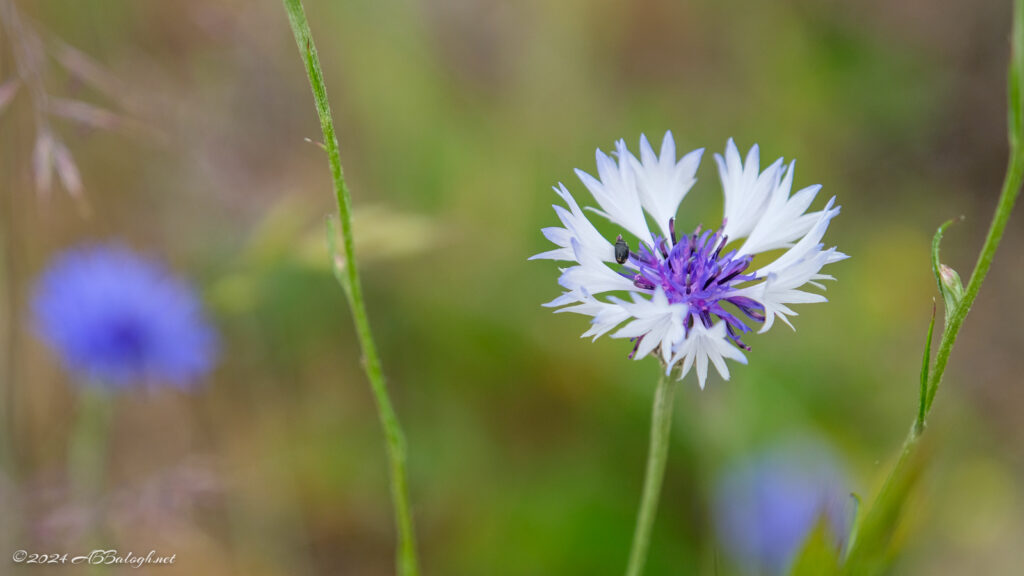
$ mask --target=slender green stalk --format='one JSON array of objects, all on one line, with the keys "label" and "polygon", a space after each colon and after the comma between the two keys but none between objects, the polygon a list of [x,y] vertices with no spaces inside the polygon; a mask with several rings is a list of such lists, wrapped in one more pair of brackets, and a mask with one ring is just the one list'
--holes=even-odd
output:
[{"label": "slender green stalk", "polygon": [[984,243],[962,299],[953,311],[947,311],[947,321],[936,357],[935,366],[930,375],[926,411],[930,410],[958,333],[976,298],[991,266],[994,256],[1002,237],[1024,180],[1024,151],[1020,148],[1024,137],[1024,109],[1022,85],[1024,81],[1024,0],[1014,0],[1010,64],[1008,74],[1008,138],[1010,151],[1007,169],[998,203]]},{"label": "slender green stalk", "polygon": [[920,436],[925,417],[930,411],[959,332],[989,271],[1024,181],[1024,151],[1021,147],[1024,135],[1024,109],[1021,84],[1024,79],[1024,0],[1015,0],[1011,46],[1011,59],[1008,77],[1008,136],[1010,151],[1007,169],[997,206],[984,243],[962,299],[952,311],[947,311],[947,320],[935,358],[935,364],[928,375],[927,392],[923,411],[919,416],[920,428],[916,427],[908,438],[908,443],[912,446]]},{"label": "slender green stalk", "polygon": [[[900,484],[907,485],[915,476],[915,457],[925,426],[926,418],[929,414],[959,332],[988,273],[1024,180],[1024,150],[1020,147],[1024,139],[1024,88],[1024,0],[1014,0],[1014,9],[1011,57],[1008,78],[1008,136],[1010,152],[1005,178],[993,218],[973,271],[962,298],[948,313],[933,367],[929,371],[927,366],[934,316],[929,330],[922,374],[922,401],[914,423],[903,445],[899,459],[891,471],[872,508],[862,522],[864,527],[860,532],[872,532],[886,526],[890,532],[897,506],[894,495],[902,492]],[[846,571],[858,574],[865,573],[862,563],[868,554],[860,541],[851,545]],[[947,223],[937,233],[936,242],[941,238],[941,234]],[[946,293],[940,282],[940,292]],[[937,245],[932,251],[937,255]]]},{"label": "slender green stalk", "polygon": [[950,315],[936,354],[935,365],[930,374],[926,404],[926,413],[930,410],[960,329],[969,312],[974,301],[989,270],[1024,180],[1024,157],[1018,145],[1012,144],[1010,160],[999,201],[991,224],[976,265],[966,288],[963,299]]},{"label": "slender green stalk", "polygon": [[626,576],[640,576],[643,570],[649,546],[652,528],[656,514],[659,496],[666,464],[673,410],[673,400],[676,380],[662,373],[658,383],[653,404],[649,451],[647,461],[643,491]]},{"label": "slender green stalk", "polygon": [[931,349],[933,338],[936,314],[936,306],[934,300],[932,314],[926,338],[926,345],[924,349],[922,361],[922,368],[920,378],[920,387],[919,412],[914,427],[916,436],[920,434],[923,430],[925,425],[928,385],[931,355]]},{"label": "slender green stalk", "polygon": [[[76,418],[69,447],[68,464],[72,497],[76,503],[85,507],[94,507],[103,500],[106,492],[107,476],[110,460],[110,446],[114,399],[100,384],[92,383],[80,386]],[[88,549],[106,549],[109,544],[109,535],[104,514],[90,515],[81,544]],[[92,575],[104,573],[103,566],[89,565],[85,572]]]},{"label": "slender green stalk", "polygon": [[343,287],[350,304],[357,334],[362,348],[364,367],[372,389],[385,435],[390,466],[391,489],[398,535],[398,544],[396,553],[398,573],[402,576],[416,576],[419,572],[409,495],[407,484],[405,439],[387,390],[378,353],[373,339],[365,305],[356,259],[353,239],[350,196],[343,174],[338,145],[321,67],[301,0],[283,0],[299,51],[303,58],[319,117],[333,181],[341,230],[346,274],[341,277]]},{"label": "slender green stalk", "polygon": [[75,423],[72,433],[68,464],[75,498],[82,502],[94,502],[103,494],[109,451],[109,437],[112,415],[112,398],[92,385],[83,385],[78,396],[78,405]]}]

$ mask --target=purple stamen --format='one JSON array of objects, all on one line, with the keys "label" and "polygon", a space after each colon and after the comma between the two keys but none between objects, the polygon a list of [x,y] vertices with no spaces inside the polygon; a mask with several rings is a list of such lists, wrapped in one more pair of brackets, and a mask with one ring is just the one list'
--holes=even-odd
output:
[{"label": "purple stamen", "polygon": [[[750,298],[736,294],[736,285],[756,279],[753,274],[743,274],[751,264],[752,256],[738,256],[735,249],[723,254],[730,239],[721,231],[703,230],[699,225],[692,234],[677,237],[674,218],[669,223],[670,240],[655,236],[653,247],[645,243],[639,243],[638,250],[629,254],[629,260],[637,269],[623,273],[639,289],[652,291],[661,287],[671,303],[683,303],[688,306],[683,323],[687,336],[697,320],[708,329],[718,320],[726,323],[728,338],[740,348],[750,350],[738,335],[752,330],[737,315],[759,323],[765,321],[764,306]],[[636,352],[640,343],[637,338],[631,358]],[[723,305],[727,303],[733,306],[727,310]]]},{"label": "purple stamen", "polygon": [[656,286],[646,278],[638,274],[633,279],[635,287],[636,286],[639,288],[649,290],[654,290]]},{"label": "purple stamen", "polygon": [[737,277],[746,267],[749,263],[735,270],[724,277],[720,280],[718,282],[719,285],[722,285]]},{"label": "purple stamen", "polygon": [[634,341],[634,346],[632,350],[628,355],[628,359],[633,359],[637,352],[640,344],[644,336],[639,336],[630,340]]},{"label": "purple stamen", "polygon": [[760,322],[765,322],[764,308],[761,304],[749,298],[741,296],[732,296],[726,300],[735,306],[746,315],[753,320]]},{"label": "purple stamen", "polygon": [[719,256],[721,251],[728,242],[728,236],[723,234],[721,242],[719,245],[712,258],[717,260]]},{"label": "purple stamen", "polygon": [[745,344],[735,332],[731,325],[727,325],[727,334],[732,341],[740,348],[747,351],[751,350],[750,346]]}]

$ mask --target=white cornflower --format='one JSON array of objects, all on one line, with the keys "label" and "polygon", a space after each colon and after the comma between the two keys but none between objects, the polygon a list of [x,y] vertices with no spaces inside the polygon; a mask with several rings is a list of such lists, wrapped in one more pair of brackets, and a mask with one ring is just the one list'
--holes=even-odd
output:
[{"label": "white cornflower", "polygon": [[[824,288],[818,281],[833,278],[820,273],[823,266],[847,258],[834,247],[825,249],[822,240],[831,219],[841,211],[833,197],[821,211],[807,213],[821,187],[816,185],[792,193],[795,165],[778,160],[762,171],[756,144],[743,160],[732,139],[727,144],[725,155],[715,155],[724,192],[724,219],[718,231],[696,229],[692,234],[676,235],[675,216],[681,202],[693,186],[703,150],[695,150],[677,160],[672,133],[666,133],[658,155],[641,135],[639,160],[620,139],[613,158],[597,150],[598,177],[575,171],[600,207],[589,209],[623,228],[632,238],[636,251],[620,234],[613,243],[596,229],[562,183],[555,190],[568,207],[554,206],[563,227],[543,228],[543,235],[559,247],[531,258],[575,262],[563,270],[559,282],[566,292],[544,305],[592,317],[592,326],[582,336],[596,338],[618,328],[610,337],[633,340],[632,358],[639,359],[656,352],[669,374],[678,364],[680,380],[695,366],[700,387],[704,388],[709,361],[724,379],[730,378],[725,358],[746,364],[741,334],[753,330],[746,322],[761,324],[760,332],[768,331],[777,317],[792,327],[788,317],[796,315],[789,305],[827,301],[820,293],[804,291],[805,286]],[[755,271],[748,270],[755,254],[784,249],[777,258]]]}]

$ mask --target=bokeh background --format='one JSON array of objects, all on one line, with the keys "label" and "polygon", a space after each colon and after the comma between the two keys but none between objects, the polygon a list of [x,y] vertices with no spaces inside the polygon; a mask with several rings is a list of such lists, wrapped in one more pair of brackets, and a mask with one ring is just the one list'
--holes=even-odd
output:
[{"label": "bokeh background", "polygon": [[[939,222],[964,215],[946,236],[942,259],[967,277],[992,212],[1006,162],[1004,90],[1011,2],[991,0],[820,2],[669,1],[307,0],[307,9],[325,70],[351,193],[371,319],[409,444],[411,485],[424,572],[451,575],[616,574],[625,564],[641,486],[656,363],[628,361],[626,341],[579,339],[587,321],[539,307],[558,294],[556,264],[525,259],[547,247],[539,228],[555,224],[552,185],[562,180],[583,200],[573,168],[593,169],[593,148],[672,130],[681,149],[761,145],[764,158],[797,158],[796,186],[819,183],[844,206],[828,235],[852,259],[834,266],[828,304],[800,307],[795,334],[784,327],[751,339],[750,363],[700,392],[691,376],[679,390],[664,492],[649,560],[648,574],[731,574],[743,568],[715,536],[712,503],[726,470],[765,451],[808,441],[832,454],[861,498],[873,498],[915,414],[921,349],[936,290],[929,266],[929,240]],[[37,130],[30,95],[22,90],[0,116],[2,439],[11,455],[0,485],[0,573],[17,569],[3,556],[21,547],[40,552],[72,551],[83,542],[66,488],[69,440],[76,414],[77,385],[30,329],[28,302],[35,279],[54,253],[83,242],[118,239],[166,261],[198,286],[223,338],[217,371],[196,392],[146,391],[116,397],[103,513],[108,547],[178,553],[175,574],[387,574],[393,571],[393,532],[382,438],[344,298],[329,270],[322,223],[334,206],[324,155],[310,93],[281,5],[236,0],[167,2],[18,0],[14,4],[46,45],[45,86],[52,97],[91,105],[51,121],[82,173],[82,198],[38,192],[30,163]],[[1015,218],[957,346],[928,431],[931,463],[899,534],[898,574],[1013,574],[1024,564],[1024,403],[1022,218]],[[706,155],[696,187],[683,203],[681,222],[717,224],[722,200],[713,162]],[[0,37],[0,83],[15,73],[10,33]]]}]

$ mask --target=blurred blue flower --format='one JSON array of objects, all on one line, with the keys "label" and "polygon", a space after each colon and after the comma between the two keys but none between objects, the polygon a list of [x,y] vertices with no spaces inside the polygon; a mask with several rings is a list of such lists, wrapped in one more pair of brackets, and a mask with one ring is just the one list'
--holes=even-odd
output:
[{"label": "blurred blue flower", "polygon": [[848,481],[840,465],[828,450],[818,444],[800,443],[775,448],[740,463],[727,470],[718,484],[714,505],[714,514],[720,546],[752,573],[779,574],[787,572],[806,539],[823,518],[840,547],[845,544],[853,517],[853,508]]},{"label": "blurred blue flower", "polygon": [[155,261],[147,259],[122,246],[109,244],[80,247],[59,255],[44,272],[34,290],[32,308],[35,330],[58,354],[69,371],[84,382],[114,389],[159,384],[183,387],[194,383],[213,368],[217,354],[217,335],[205,316],[200,302],[192,287]]}]

